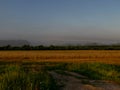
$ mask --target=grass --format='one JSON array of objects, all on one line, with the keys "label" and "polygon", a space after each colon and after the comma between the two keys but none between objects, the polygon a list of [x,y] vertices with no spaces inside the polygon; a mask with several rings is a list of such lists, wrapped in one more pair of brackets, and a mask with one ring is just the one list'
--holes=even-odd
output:
[{"label": "grass", "polygon": [[89,77],[90,79],[94,79],[107,80],[111,80],[112,82],[112,80],[120,83],[120,66],[118,65],[109,64],[97,63],[90,63],[92,64],[88,63],[82,63],[84,64],[76,65],[71,65],[69,70],[82,74]]},{"label": "grass", "polygon": [[94,63],[59,63],[52,66],[47,66],[48,70],[56,70],[54,71],[59,70],[61,71],[59,72],[58,73],[66,74],[63,72],[62,71],[66,71],[64,70],[69,71],[76,72],[76,73],[86,76],[90,79],[97,80],[105,80],[114,81],[120,83],[120,65],[110,64],[100,63],[96,63],[92,62]]},{"label": "grass", "polygon": [[[0,90],[58,90],[59,87],[57,86],[56,82],[53,78],[48,72],[49,71],[62,71],[64,72],[59,72],[57,73],[65,74],[64,71],[70,71],[78,73],[88,77],[89,79],[104,80],[114,81],[120,84],[120,59],[119,61],[120,55],[120,51],[105,51],[103,50],[99,51],[91,50],[79,51],[72,50],[74,51],[69,51],[65,50],[67,51],[0,51]],[[83,81],[84,83],[88,83],[87,81]]]},{"label": "grass", "polygon": [[50,75],[46,72],[41,70],[42,71],[35,71],[31,70],[27,72],[26,72],[24,68],[20,67],[20,65],[16,65],[12,64],[13,65],[6,65],[3,71],[0,75],[0,90],[56,90],[57,87],[56,86],[54,81]]},{"label": "grass", "polygon": [[[120,83],[120,65],[109,64],[99,63],[66,63],[60,62],[62,63],[45,62],[31,63],[32,62],[22,63],[15,63],[9,64],[11,63],[7,62],[1,65],[0,66],[0,90],[58,90],[59,88],[59,87],[56,83],[56,82],[53,78],[48,72],[48,71],[52,71],[51,70],[64,75],[69,75],[66,73],[64,73],[64,71],[68,71],[75,72],[82,75],[86,76],[90,79],[95,80],[105,80],[114,81],[118,83]],[[83,83],[88,83],[87,81],[83,81]],[[59,71],[60,69],[60,73]]]}]

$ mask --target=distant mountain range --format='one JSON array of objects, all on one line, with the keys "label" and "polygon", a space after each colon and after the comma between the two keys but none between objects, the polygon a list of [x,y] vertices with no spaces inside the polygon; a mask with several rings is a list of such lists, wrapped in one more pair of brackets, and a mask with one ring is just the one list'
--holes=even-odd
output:
[{"label": "distant mountain range", "polygon": [[5,46],[9,45],[13,46],[17,46],[30,45],[30,44],[31,43],[26,40],[0,40],[0,46]]},{"label": "distant mountain range", "polygon": [[95,42],[91,41],[87,41],[83,40],[77,41],[78,40],[74,41],[70,40],[72,41],[59,41],[55,40],[47,41],[48,40],[44,41],[34,41],[20,40],[0,40],[0,46],[8,46],[6,45],[16,46],[31,45],[35,46],[38,45],[46,45],[44,46],[48,45],[46,46],[53,45],[104,45],[117,44],[118,45],[119,44],[120,46],[120,43],[112,42],[113,41],[109,42],[104,42],[106,41],[99,43],[101,42],[93,41]]},{"label": "distant mountain range", "polygon": [[36,41],[31,41],[31,44],[35,46],[36,45],[48,45],[46,46],[53,45],[74,45],[72,46],[77,45],[105,45],[118,44],[117,40],[116,42],[112,41],[94,41],[90,40],[92,41],[88,40],[73,40],[63,41],[57,40],[59,41],[55,40],[51,40],[49,41],[45,40],[45,41],[40,40],[42,41],[38,41],[34,42]]}]

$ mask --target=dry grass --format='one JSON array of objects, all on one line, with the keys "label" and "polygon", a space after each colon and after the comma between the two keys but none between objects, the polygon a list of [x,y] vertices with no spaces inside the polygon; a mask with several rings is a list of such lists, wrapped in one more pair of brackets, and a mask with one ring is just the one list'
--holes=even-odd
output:
[{"label": "dry grass", "polygon": [[100,62],[109,63],[116,64],[120,64],[120,51],[118,50],[75,50],[67,51],[69,50],[65,50],[61,51],[0,51],[0,61],[20,61],[18,62],[31,61],[42,62],[46,61],[53,62]]}]

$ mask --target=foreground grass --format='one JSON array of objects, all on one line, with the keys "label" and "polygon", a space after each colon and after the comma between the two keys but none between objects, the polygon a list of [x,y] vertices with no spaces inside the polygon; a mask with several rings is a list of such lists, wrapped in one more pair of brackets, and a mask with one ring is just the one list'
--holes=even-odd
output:
[{"label": "foreground grass", "polygon": [[7,66],[3,66],[6,68],[2,68],[0,71],[1,71],[0,78],[0,90],[56,90],[56,86],[54,81],[50,75],[46,72],[41,70],[37,71],[30,69],[32,70],[26,71],[25,70],[25,69],[20,67],[20,65],[5,65]]},{"label": "foreground grass", "polygon": [[[0,90],[58,90],[58,87],[55,81],[48,72],[52,70],[53,71],[59,70],[62,71],[70,71],[78,73],[88,77],[88,78],[94,80],[92,79],[101,80],[107,80],[116,82],[120,83],[120,65],[109,64],[99,63],[68,63],[46,62],[26,62],[22,63],[14,62],[11,63],[7,62],[1,62],[0,65]],[[63,72],[62,74],[64,74]]]},{"label": "foreground grass", "polygon": [[70,71],[78,73],[88,77],[89,79],[100,80],[105,80],[114,81],[120,83],[120,65],[109,64],[99,63],[61,63],[60,65],[60,63],[55,65],[46,67],[50,70],[59,70],[63,71],[67,70],[65,71]]},{"label": "foreground grass", "polygon": [[109,64],[97,63],[93,63],[89,64],[91,63],[87,64],[89,63],[83,63],[85,64],[77,65],[73,65],[68,68],[68,70],[76,72],[84,75],[90,78],[90,79],[105,80],[115,81],[120,83],[120,66],[116,65]]}]

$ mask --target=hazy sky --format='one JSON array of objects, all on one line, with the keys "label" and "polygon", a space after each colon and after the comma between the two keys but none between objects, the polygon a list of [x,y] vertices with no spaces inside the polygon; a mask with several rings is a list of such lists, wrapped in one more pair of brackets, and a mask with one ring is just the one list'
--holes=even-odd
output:
[{"label": "hazy sky", "polygon": [[81,40],[96,41],[112,41],[118,41],[120,38],[120,0],[0,0],[0,39],[22,39],[36,41],[48,41],[52,40],[59,41],[72,41],[76,40],[77,41]]}]

